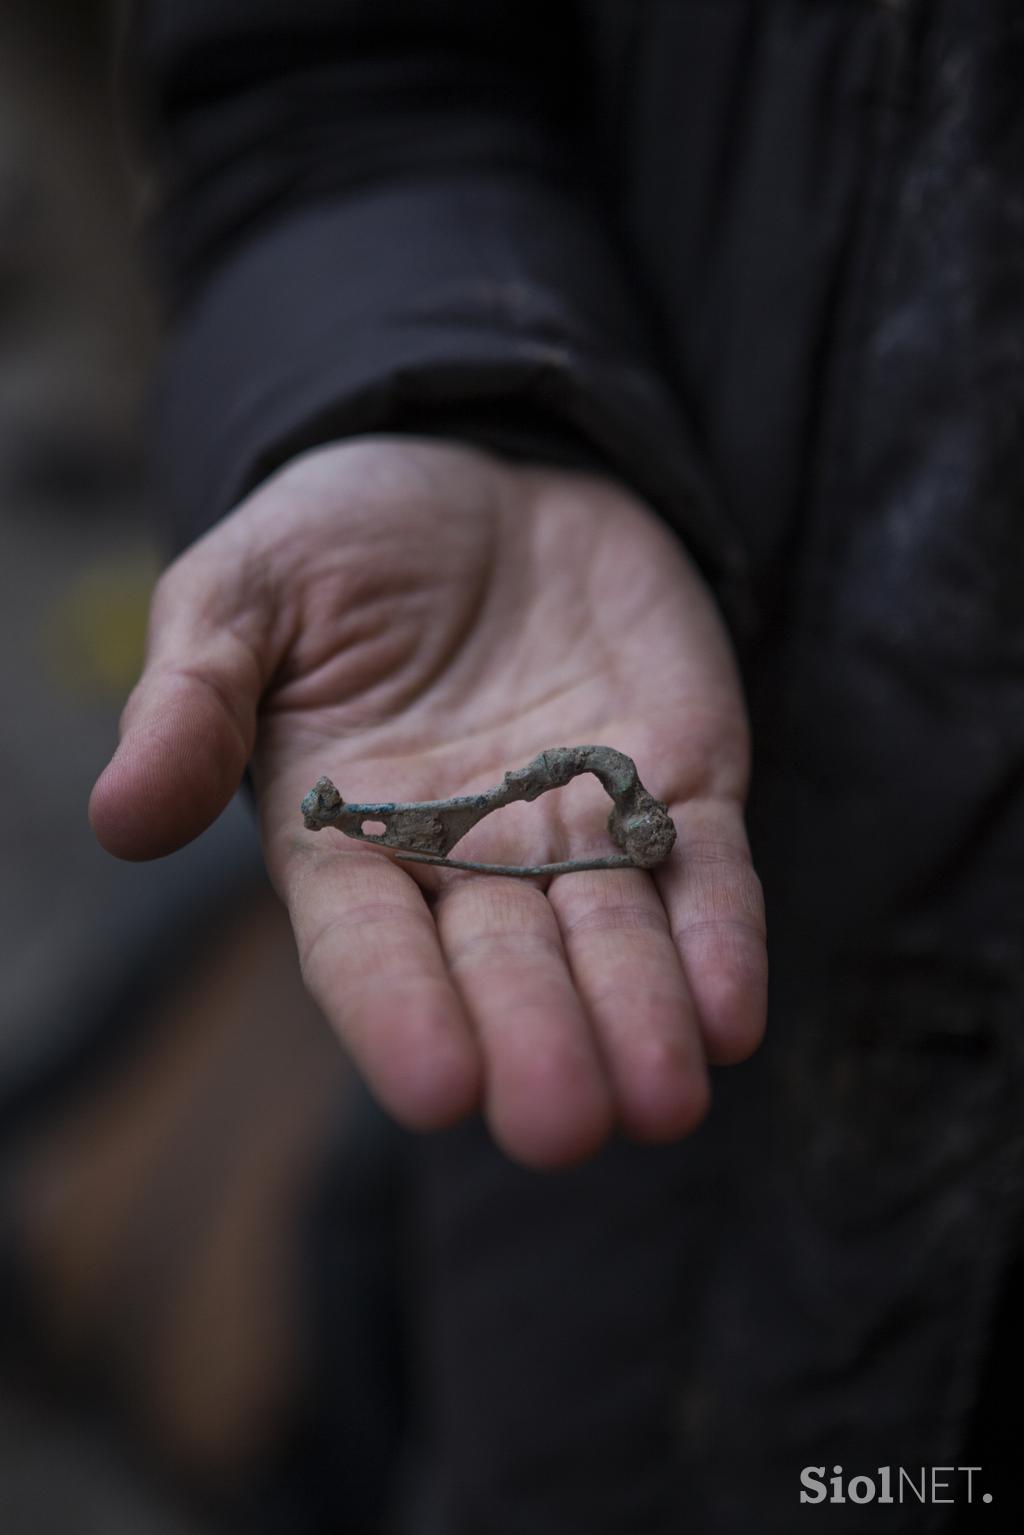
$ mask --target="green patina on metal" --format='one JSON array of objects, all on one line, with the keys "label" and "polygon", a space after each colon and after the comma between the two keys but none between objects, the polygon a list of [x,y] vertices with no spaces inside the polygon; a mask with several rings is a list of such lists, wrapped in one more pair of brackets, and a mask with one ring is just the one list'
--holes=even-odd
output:
[{"label": "green patina on metal", "polygon": [[[399,858],[473,872],[533,877],[596,869],[629,868],[651,869],[666,859],[676,841],[676,829],[666,806],[642,786],[633,759],[608,746],[583,745],[546,749],[523,768],[507,772],[497,787],[475,794],[421,802],[346,803],[331,779],[322,776],[302,801],[301,810],[306,828],[315,832],[331,826],[349,837],[391,849]],[[609,834],[619,853],[600,857],[524,866],[481,863],[448,858],[449,850],[487,814],[517,800],[530,801],[584,773],[595,775],[613,801],[607,824]],[[365,832],[363,822],[384,822],[384,832]]]}]

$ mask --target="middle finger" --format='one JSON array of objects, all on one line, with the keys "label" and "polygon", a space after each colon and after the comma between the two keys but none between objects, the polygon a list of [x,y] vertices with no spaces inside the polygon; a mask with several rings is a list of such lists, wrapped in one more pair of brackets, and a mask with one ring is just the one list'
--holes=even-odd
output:
[{"label": "middle finger", "polygon": [[515,1159],[536,1165],[553,1166],[576,1161],[594,1151],[608,1133],[614,1115],[610,1088],[586,1012],[576,992],[556,920],[545,893],[531,882],[476,875],[454,877],[435,896],[434,910],[441,946],[454,982],[475,1029],[484,1058],[486,1112],[494,1136]]},{"label": "middle finger", "polygon": [[642,1140],[671,1140],[694,1129],[706,1112],[709,1092],[708,1075],[695,1006],[671,932],[667,914],[651,876],[641,870],[578,872],[553,879],[548,895],[559,925],[577,989],[590,1015],[607,1064],[623,1129]]}]

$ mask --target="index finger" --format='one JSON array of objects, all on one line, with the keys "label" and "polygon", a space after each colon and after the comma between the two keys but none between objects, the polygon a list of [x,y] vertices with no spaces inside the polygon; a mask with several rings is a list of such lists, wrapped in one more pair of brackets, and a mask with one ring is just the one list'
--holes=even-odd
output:
[{"label": "index finger", "polygon": [[359,848],[292,850],[278,874],[277,884],[289,908],[305,982],[380,1101],[395,1117],[412,1129],[435,1128],[456,1121],[479,1105],[482,1079],[481,1059],[465,1010],[451,981],[439,945],[435,923],[418,884],[386,855]]}]

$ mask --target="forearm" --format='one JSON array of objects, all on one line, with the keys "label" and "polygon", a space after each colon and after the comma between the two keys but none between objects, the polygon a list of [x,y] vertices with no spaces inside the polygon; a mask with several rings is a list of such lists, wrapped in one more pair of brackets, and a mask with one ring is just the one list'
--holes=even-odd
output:
[{"label": "forearm", "polygon": [[580,67],[568,19],[561,29],[522,4],[473,7],[461,4],[293,6],[268,0],[219,22],[224,7],[151,3],[147,32],[166,188],[161,243],[177,301],[158,404],[158,478],[184,543],[290,456],[336,438],[380,430],[457,436],[517,456],[605,471],[629,484],[674,524],[712,577],[728,577],[736,554],[713,512],[682,420],[649,355],[633,294],[613,250],[587,168],[585,115],[576,88]]}]

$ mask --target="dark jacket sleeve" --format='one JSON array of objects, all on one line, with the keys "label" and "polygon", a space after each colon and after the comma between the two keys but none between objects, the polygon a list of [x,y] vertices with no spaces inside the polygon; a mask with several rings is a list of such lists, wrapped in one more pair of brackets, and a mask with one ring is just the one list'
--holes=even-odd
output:
[{"label": "dark jacket sleeve", "polygon": [[582,49],[573,35],[575,6],[518,0],[151,0],[142,9],[139,40],[152,99],[160,203],[156,242],[171,302],[170,334],[157,404],[157,477],[181,539],[192,537],[293,454],[339,437],[373,431],[439,431],[539,459],[604,468],[654,504],[675,525],[713,578],[729,579],[737,553],[712,512],[684,423],[650,359],[635,304],[603,219],[589,159]]}]

